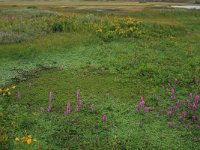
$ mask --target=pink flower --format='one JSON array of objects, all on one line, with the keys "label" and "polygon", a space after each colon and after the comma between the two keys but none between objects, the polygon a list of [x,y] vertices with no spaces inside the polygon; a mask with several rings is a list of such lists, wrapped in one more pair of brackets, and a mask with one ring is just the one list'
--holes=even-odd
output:
[{"label": "pink flower", "polygon": [[197,119],[196,118],[195,116],[192,116],[192,120],[193,122]]},{"label": "pink flower", "polygon": [[82,107],[83,103],[83,102],[80,98],[79,102],[79,106]]},{"label": "pink flower", "polygon": [[171,94],[173,95],[175,92],[174,88],[171,89]]},{"label": "pink flower", "polygon": [[173,112],[169,111],[167,113],[168,118],[172,118],[172,113]]},{"label": "pink flower", "polygon": [[52,108],[52,103],[50,103],[48,107],[48,112],[51,112]]},{"label": "pink flower", "polygon": [[144,111],[148,112],[149,111],[153,109],[150,107],[144,107]]},{"label": "pink flower", "polygon": [[192,93],[189,93],[189,99],[192,99]]},{"label": "pink flower", "polygon": [[200,125],[196,124],[198,125],[195,125],[196,128],[200,128]]},{"label": "pink flower", "polygon": [[195,97],[194,105],[193,103],[193,107],[196,111],[198,103],[199,99],[199,96],[197,94]]},{"label": "pink flower", "polygon": [[187,113],[184,111],[182,113],[182,117],[185,118]]},{"label": "pink flower", "polygon": [[76,108],[76,110],[74,111],[78,112],[79,110],[79,105],[77,103]]},{"label": "pink flower", "polygon": [[107,118],[106,114],[104,114],[102,119],[105,124],[107,120]]},{"label": "pink flower", "polygon": [[139,105],[137,104],[135,108],[136,114],[139,110]]},{"label": "pink flower", "polygon": [[168,124],[170,127],[174,127],[174,122],[168,122]]},{"label": "pink flower", "polygon": [[92,104],[90,108],[91,108],[91,111],[94,111],[94,104]]},{"label": "pink flower", "polygon": [[177,106],[180,107],[181,103],[180,99],[178,99]]},{"label": "pink flower", "polygon": [[176,78],[174,81],[175,86],[177,83],[178,85],[178,80]]},{"label": "pink flower", "polygon": [[140,98],[140,107],[143,108],[145,104],[145,102],[142,96]]}]

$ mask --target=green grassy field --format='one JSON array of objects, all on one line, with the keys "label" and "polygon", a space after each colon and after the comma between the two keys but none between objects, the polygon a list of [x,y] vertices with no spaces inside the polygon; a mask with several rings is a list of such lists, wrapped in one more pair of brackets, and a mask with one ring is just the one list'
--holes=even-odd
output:
[{"label": "green grassy field", "polygon": [[[15,1],[0,1],[0,122],[0,149],[53,149],[165,149],[198,150],[200,145],[200,116],[199,107],[195,101],[200,92],[200,10],[173,9],[169,7],[173,3],[95,2],[72,2],[66,1],[54,2],[34,1],[29,2]],[[49,92],[53,93],[52,109],[49,109]],[[141,106],[141,95],[144,99],[146,106]],[[77,96],[77,89],[80,89],[81,101]],[[193,96],[188,97],[190,92]],[[193,107],[196,103],[197,108]]]}]

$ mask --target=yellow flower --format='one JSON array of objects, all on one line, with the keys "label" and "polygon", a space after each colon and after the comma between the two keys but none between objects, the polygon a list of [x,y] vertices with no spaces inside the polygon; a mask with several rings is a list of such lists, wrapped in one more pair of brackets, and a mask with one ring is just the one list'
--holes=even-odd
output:
[{"label": "yellow flower", "polygon": [[16,136],[15,141],[19,141],[19,138],[17,137]]},{"label": "yellow flower", "polygon": [[29,144],[33,141],[32,140],[30,137],[27,141],[27,144]]},{"label": "yellow flower", "polygon": [[97,29],[96,32],[102,32],[102,29]]},{"label": "yellow flower", "polygon": [[26,142],[26,137],[22,137],[24,138],[21,138],[22,142]]},{"label": "yellow flower", "polygon": [[14,85],[12,85],[11,88],[14,89],[17,87]]},{"label": "yellow flower", "polygon": [[6,88],[5,91],[8,92],[9,90],[9,88]]},{"label": "yellow flower", "polygon": [[32,138],[31,135],[26,136],[30,139]]},{"label": "yellow flower", "polygon": [[7,93],[3,93],[3,96],[7,95],[5,94]]},{"label": "yellow flower", "polygon": [[11,92],[8,92],[9,97],[11,94]]},{"label": "yellow flower", "polygon": [[3,91],[0,87],[0,92],[2,92]]}]

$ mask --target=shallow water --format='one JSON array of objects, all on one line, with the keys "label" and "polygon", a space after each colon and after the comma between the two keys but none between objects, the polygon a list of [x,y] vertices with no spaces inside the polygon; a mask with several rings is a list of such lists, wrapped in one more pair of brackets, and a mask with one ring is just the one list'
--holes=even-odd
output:
[{"label": "shallow water", "polygon": [[200,9],[200,6],[197,6],[188,5],[184,6],[170,6],[174,8],[179,8],[192,9]]}]

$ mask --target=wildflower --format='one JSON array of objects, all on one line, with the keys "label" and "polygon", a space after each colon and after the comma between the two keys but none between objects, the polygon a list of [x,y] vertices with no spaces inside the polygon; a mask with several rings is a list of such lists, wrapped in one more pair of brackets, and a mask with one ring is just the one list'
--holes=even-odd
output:
[{"label": "wildflower", "polygon": [[193,122],[197,119],[196,118],[195,116],[192,116],[192,120]]},{"label": "wildflower", "polygon": [[143,108],[145,103],[145,102],[142,96],[140,98],[140,107]]},{"label": "wildflower", "polygon": [[19,140],[18,136],[17,138],[16,136],[15,141],[18,142]]},{"label": "wildflower", "polygon": [[76,112],[80,111],[79,110],[79,105],[77,103],[76,108]]},{"label": "wildflower", "polygon": [[26,142],[26,137],[22,137],[21,140],[22,142]]},{"label": "wildflower", "polygon": [[12,85],[11,88],[14,89],[17,87],[14,85]]},{"label": "wildflower", "polygon": [[168,122],[168,124],[170,127],[174,127],[174,122]]},{"label": "wildflower", "polygon": [[180,99],[178,99],[177,106],[180,107],[181,103]]},{"label": "wildflower", "polygon": [[94,104],[92,104],[90,108],[91,108],[91,111],[94,111]]},{"label": "wildflower", "polygon": [[40,112],[45,112],[45,111],[44,107],[40,107]]},{"label": "wildflower", "polygon": [[52,103],[53,97],[52,91],[50,91],[49,95],[50,101],[50,103]]},{"label": "wildflower", "polygon": [[80,98],[79,103],[80,108],[83,104],[83,102]]},{"label": "wildflower", "polygon": [[6,88],[5,91],[8,92],[9,90],[9,88]]},{"label": "wildflower", "polygon": [[194,109],[197,109],[197,105],[199,100],[199,96],[197,95],[196,94],[195,99],[193,106]]},{"label": "wildflower", "polygon": [[32,140],[30,137],[27,141],[27,144],[31,144]]},{"label": "wildflower", "polygon": [[144,111],[148,112],[149,111],[153,108],[149,107],[144,107]]},{"label": "wildflower", "polygon": [[187,113],[184,111],[182,113],[182,117],[185,118]]},{"label": "wildflower", "polygon": [[139,110],[139,105],[137,104],[135,108],[135,111],[138,112]]},{"label": "wildflower", "polygon": [[192,99],[192,93],[189,93],[189,99]]},{"label": "wildflower", "polygon": [[50,103],[48,107],[48,112],[51,112],[52,108],[52,103]]},{"label": "wildflower", "polygon": [[167,117],[170,118],[172,118],[172,112],[170,111],[167,112]]},{"label": "wildflower", "polygon": [[171,89],[171,94],[173,95],[175,92],[174,88]]},{"label": "wildflower", "polygon": [[30,135],[26,136],[30,139],[33,137]]},{"label": "wildflower", "polygon": [[174,81],[175,86],[177,83],[178,85],[178,80],[176,78]]},{"label": "wildflower", "polygon": [[11,94],[11,92],[8,92],[8,96],[12,95]]},{"label": "wildflower", "polygon": [[105,124],[107,120],[107,118],[106,114],[104,114],[102,119]]},{"label": "wildflower", "polygon": [[6,93],[3,93],[3,96],[6,96]]},{"label": "wildflower", "polygon": [[200,128],[200,125],[196,124],[198,125],[195,125],[196,128]]},{"label": "wildflower", "polygon": [[2,92],[3,91],[0,87],[0,92]]}]

